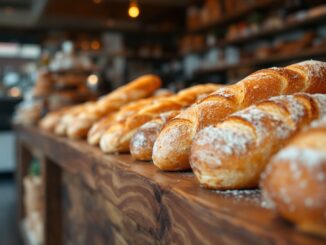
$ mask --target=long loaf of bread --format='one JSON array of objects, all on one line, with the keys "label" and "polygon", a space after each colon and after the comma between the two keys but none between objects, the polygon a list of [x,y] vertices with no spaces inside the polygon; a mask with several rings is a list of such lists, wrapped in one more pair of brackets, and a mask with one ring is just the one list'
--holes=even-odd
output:
[{"label": "long loaf of bread", "polygon": [[152,159],[152,155],[153,147],[159,133],[165,124],[171,119],[178,115],[181,112],[178,110],[174,111],[168,111],[170,112],[160,114],[160,116],[146,123],[136,130],[130,142],[130,152],[133,158],[137,160],[149,161]]},{"label": "long loaf of bread", "polygon": [[100,141],[100,146],[102,150],[107,153],[124,152],[129,152],[129,146],[131,138],[137,129],[144,124],[149,121],[155,118],[162,113],[175,110],[179,110],[183,108],[188,106],[196,101],[197,97],[203,94],[208,94],[217,89],[218,85],[212,84],[207,84],[203,85],[198,85],[181,91],[175,95],[167,98],[163,98],[152,104],[145,107],[137,113],[129,117],[123,122],[119,122],[108,129],[103,135]]},{"label": "long loaf of bread", "polygon": [[146,75],[138,78],[126,85],[119,88],[102,98],[86,111],[83,111],[74,117],[74,123],[67,125],[67,135],[71,138],[85,138],[89,130],[94,123],[110,113],[115,112],[120,109],[121,106],[125,105],[130,102],[143,98],[147,97],[153,94],[161,85],[161,80],[158,76],[152,75]]},{"label": "long loaf of bread", "polygon": [[128,117],[132,116],[144,107],[153,103],[157,100],[165,96],[165,97],[170,96],[167,94],[162,94],[164,95],[154,96],[146,99],[142,99],[129,103],[121,108],[117,113],[112,113],[110,114],[106,117],[95,123],[91,128],[88,133],[87,139],[89,144],[94,145],[98,145],[100,140],[100,139],[107,129],[115,123],[121,122],[125,121]]},{"label": "long loaf of bread", "polygon": [[51,132],[54,132],[55,128],[58,124],[62,116],[69,111],[72,107],[70,105],[69,107],[65,107],[58,110],[47,113],[47,115],[43,118],[41,119],[39,123],[39,127],[44,130]]},{"label": "long loaf of bread", "polygon": [[271,157],[278,151],[298,132],[305,126],[310,124],[314,120],[326,115],[326,95],[322,94],[314,94],[301,93],[293,95],[274,97],[268,100],[264,101],[233,114],[217,125],[207,127],[201,130],[195,137],[191,150],[191,155],[190,160],[191,166],[201,185],[214,189],[239,189],[257,187],[260,176]]},{"label": "long loaf of bread", "polygon": [[67,111],[64,113],[55,127],[54,131],[55,133],[56,134],[60,136],[66,136],[67,134],[67,132],[68,126],[74,123],[74,118],[79,114],[84,111],[86,111],[90,108],[93,107],[95,102],[89,102],[85,103],[73,106]]},{"label": "long loaf of bread", "polygon": [[326,236],[326,146],[326,116],[322,120],[314,121],[311,126],[293,138],[287,146],[274,156],[262,175],[260,187],[262,187],[265,200],[269,207],[274,207],[279,214],[283,217],[297,225],[300,230],[310,233]]},{"label": "long loaf of bread", "polygon": [[284,68],[274,68],[261,70],[252,74],[235,84],[218,90],[192,106],[167,123],[167,124],[160,133],[155,143],[153,151],[153,160],[155,165],[161,169],[171,171],[175,170],[190,169],[189,158],[191,145],[195,134],[201,129],[207,126],[216,124],[227,116],[236,111],[240,110],[269,97],[281,95],[292,94],[296,92],[319,93],[326,93],[326,63],[317,61],[306,61],[300,63],[288,66]]}]

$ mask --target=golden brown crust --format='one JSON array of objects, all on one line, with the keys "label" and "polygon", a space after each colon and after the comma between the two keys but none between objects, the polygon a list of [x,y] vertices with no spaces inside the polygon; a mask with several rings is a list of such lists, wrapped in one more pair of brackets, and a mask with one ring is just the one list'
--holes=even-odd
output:
[{"label": "golden brown crust", "polygon": [[67,132],[68,137],[76,139],[81,138],[86,138],[89,130],[95,122],[101,119],[101,118],[119,110],[121,106],[125,105],[130,102],[135,101],[139,99],[147,97],[153,94],[161,85],[161,80],[158,76],[154,75],[145,75],[136,79],[128,84],[117,89],[99,100],[86,110],[80,113],[74,117],[74,123],[67,125],[66,134]]},{"label": "golden brown crust", "polygon": [[162,113],[159,117],[152,120],[146,123],[139,128],[137,130],[131,139],[129,147],[130,148],[130,152],[133,158],[137,160],[150,161],[152,158],[152,154],[154,143],[159,133],[168,120],[169,120],[176,116],[180,111],[171,111],[166,113]]},{"label": "golden brown crust", "polygon": [[60,136],[66,136],[68,127],[71,124],[73,124],[75,117],[80,113],[84,111],[88,108],[93,106],[94,102],[88,102],[86,103],[85,103],[73,106],[66,112],[63,114],[58,123],[55,127],[54,131],[55,133],[56,134]]},{"label": "golden brown crust", "polygon": [[270,163],[262,175],[261,184],[266,201],[268,205],[274,207],[281,216],[297,225],[300,230],[310,233],[325,236],[326,238],[326,143],[326,118],[324,117],[321,121],[313,123],[314,127],[311,127],[305,131],[298,134],[284,149],[274,156]]},{"label": "golden brown crust", "polygon": [[[265,69],[254,73],[236,84],[227,87],[221,88],[207,97],[196,103],[167,124],[158,136],[153,154],[153,160],[155,165],[160,168],[171,171],[190,168],[189,161],[190,147],[196,132],[207,126],[216,124],[227,116],[236,111],[240,110],[269,97],[297,92],[305,91],[309,93],[326,93],[326,84],[324,80],[326,76],[326,63],[317,61],[306,61],[283,68],[277,68]],[[164,145],[169,145],[169,149],[164,149]],[[165,152],[158,152],[163,150]]]},{"label": "golden brown crust", "polygon": [[257,187],[260,176],[271,156],[281,149],[288,140],[305,126],[309,124],[315,119],[320,117],[326,115],[325,111],[321,108],[326,108],[326,95],[317,94],[313,95],[299,93],[301,94],[274,97],[268,100],[249,107],[228,117],[222,122],[214,126],[206,127],[197,134],[192,145],[191,151],[190,162],[194,172],[200,183],[207,188],[218,189],[240,189],[244,188]]},{"label": "golden brown crust", "polygon": [[89,144],[94,145],[98,145],[101,137],[107,130],[111,126],[115,123],[124,121],[129,117],[133,115],[143,108],[143,107],[148,105],[152,103],[156,100],[162,97],[169,96],[169,94],[160,94],[162,95],[152,97],[145,99],[141,99],[134,102],[131,102],[121,108],[118,112],[109,114],[109,115],[103,118],[99,121],[93,124],[91,128],[88,133],[87,139]]},{"label": "golden brown crust", "polygon": [[[121,123],[113,130],[112,128],[108,129],[101,139],[100,145],[102,150],[107,153],[122,152],[128,152],[131,138],[138,128],[147,122],[155,118],[162,113],[181,109],[188,106],[196,101],[198,96],[203,94],[207,94],[215,90],[219,86],[214,84],[206,84],[204,85],[198,85],[181,91],[177,94],[173,96],[167,98],[163,98],[156,101],[153,104],[146,106],[137,113],[129,117],[121,125]],[[119,128],[119,133],[117,133],[117,128]],[[115,138],[119,137],[119,139]]]},{"label": "golden brown crust", "polygon": [[49,131],[50,132],[54,132],[54,130],[56,126],[59,122],[61,118],[65,113],[71,109],[71,106],[68,106],[52,112],[49,112],[45,117],[41,119],[39,123],[39,127],[43,130]]}]

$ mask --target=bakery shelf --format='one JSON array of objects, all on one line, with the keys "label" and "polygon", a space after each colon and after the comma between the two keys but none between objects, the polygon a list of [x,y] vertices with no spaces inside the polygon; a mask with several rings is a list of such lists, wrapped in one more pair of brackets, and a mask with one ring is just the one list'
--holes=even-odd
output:
[{"label": "bakery shelf", "polygon": [[192,30],[188,30],[187,33],[190,34],[198,33],[202,32],[206,32],[219,26],[226,25],[246,16],[250,13],[257,10],[267,9],[273,7],[277,6],[280,2],[281,4],[283,2],[279,0],[268,0],[264,1],[260,1],[260,2],[255,4],[249,5],[246,8],[235,11],[230,14],[223,16],[219,19],[218,20],[203,26],[197,28]]},{"label": "bakery shelf", "polygon": [[[89,145],[84,141],[74,141],[58,137],[31,127],[15,126],[18,144],[25,147],[33,146],[44,152],[44,171],[43,175],[45,186],[45,244],[75,243],[86,244],[90,241],[102,242],[106,244],[162,244],[214,244],[218,243],[231,244],[323,244],[325,240],[300,233],[291,225],[278,218],[274,212],[262,206],[261,193],[257,190],[249,190],[238,192],[221,192],[205,190],[198,185],[193,174],[189,172],[183,172],[173,173],[160,171],[151,163],[135,161],[128,155],[105,155],[97,148]],[[18,170],[24,161],[20,160],[18,164]]]},{"label": "bakery shelf", "polygon": [[301,28],[312,26],[317,24],[326,23],[326,13],[318,16],[307,17],[303,20],[293,21],[288,23],[284,23],[281,27],[277,28],[262,30],[258,31],[257,33],[251,34],[247,36],[239,37],[232,39],[219,40],[216,45],[208,47],[204,47],[198,50],[190,51],[180,55],[182,57],[186,55],[193,54],[202,54],[208,51],[213,48],[221,48],[230,45],[240,45],[261,39],[262,38],[267,38]]},{"label": "bakery shelf", "polygon": [[317,24],[325,23],[326,19],[326,13],[321,15],[317,16],[308,17],[302,20],[300,20],[289,22],[285,22],[284,25],[280,26],[279,28],[275,28],[271,29],[261,30],[257,33],[242,37],[240,37],[228,40],[221,41],[217,46],[220,47],[228,45],[246,43],[256,40],[260,38],[264,38],[280,34],[300,28],[310,26]]},{"label": "bakery shelf", "polygon": [[326,48],[322,47],[323,48],[312,48],[295,53],[291,54],[287,54],[285,53],[279,54],[266,58],[258,59],[260,58],[255,58],[248,60],[243,60],[236,64],[232,64],[218,65],[214,67],[199,69],[194,74],[198,76],[201,75],[211,74],[223,72],[230,70],[233,70],[245,67],[251,67],[268,65],[283,62],[287,62],[299,59],[316,58],[324,57],[326,54]]}]

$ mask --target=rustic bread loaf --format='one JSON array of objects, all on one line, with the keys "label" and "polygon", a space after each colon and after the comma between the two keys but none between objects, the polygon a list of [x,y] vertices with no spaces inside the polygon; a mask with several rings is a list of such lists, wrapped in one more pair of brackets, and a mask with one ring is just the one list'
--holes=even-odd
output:
[{"label": "rustic bread loaf", "polygon": [[227,116],[236,111],[243,109],[264,99],[267,99],[273,96],[292,94],[296,92],[319,93],[326,93],[326,63],[317,61],[306,61],[282,68],[274,68],[261,70],[256,72],[233,85],[219,89],[215,92],[200,101],[196,103],[173,119],[169,121],[160,133],[155,143],[153,151],[153,160],[155,165],[162,169],[171,171],[175,170],[190,169],[189,161],[190,149],[194,136],[198,131],[207,126],[216,124]]},{"label": "rustic bread loaf", "polygon": [[161,80],[158,76],[152,75],[146,75],[140,77],[129,83],[115,90],[109,94],[105,96],[99,100],[86,110],[81,112],[74,116],[74,122],[68,125],[66,130],[67,134],[70,138],[85,138],[89,130],[94,123],[99,120],[103,117],[111,113],[119,110],[121,106],[125,105],[130,102],[143,98],[150,96],[161,86]]},{"label": "rustic bread loaf", "polygon": [[195,137],[191,150],[190,162],[193,170],[201,185],[214,189],[239,189],[257,187],[261,173],[262,173],[271,157],[277,152],[298,132],[305,126],[310,124],[314,120],[326,115],[326,95],[322,94],[314,94],[301,93],[293,95],[275,97],[264,101],[233,114],[218,124],[213,126],[209,126],[201,130]]},{"label": "rustic bread loaf", "polygon": [[180,111],[178,110],[176,111],[171,111],[164,113],[160,114],[160,116],[146,123],[137,129],[135,133],[131,139],[129,149],[130,147],[130,152],[133,158],[137,160],[149,161],[152,159],[152,155],[153,147],[159,133],[166,123],[171,119],[178,115]]},{"label": "rustic bread loaf", "polygon": [[137,129],[144,124],[149,121],[155,118],[162,113],[181,109],[188,106],[196,101],[198,97],[204,94],[208,94],[216,90],[219,85],[211,84],[206,84],[204,85],[199,85],[185,89],[176,94],[176,95],[158,100],[154,103],[145,107],[137,113],[129,117],[123,122],[119,122],[115,125],[109,128],[102,137],[100,141],[100,145],[102,150],[107,153],[124,152],[129,152],[129,146],[131,138]]},{"label": "rustic bread loaf", "polygon": [[275,208],[278,213],[286,219],[296,224],[299,229],[303,231],[324,236],[326,238],[326,141],[326,116],[321,120],[313,122],[309,128],[296,136],[286,147],[273,157],[271,161],[262,175],[261,186],[263,190],[263,194],[268,205]]}]

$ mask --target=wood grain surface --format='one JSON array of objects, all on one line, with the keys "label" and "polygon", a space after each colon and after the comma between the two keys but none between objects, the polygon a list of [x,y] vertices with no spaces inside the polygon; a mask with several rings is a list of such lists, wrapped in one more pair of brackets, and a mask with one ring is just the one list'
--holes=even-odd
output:
[{"label": "wood grain surface", "polygon": [[[16,126],[15,128],[20,140],[35,146],[40,149],[54,162],[61,166],[64,172],[65,194],[72,206],[79,202],[75,216],[88,215],[87,211],[94,214],[90,217],[102,217],[91,221],[91,224],[99,223],[96,227],[100,230],[90,229],[91,234],[99,232],[103,238],[108,236],[115,241],[132,244],[137,234],[140,241],[151,244],[155,243],[170,244],[272,244],[325,244],[325,240],[298,232],[293,226],[278,218],[274,212],[262,207],[260,191],[246,191],[238,195],[205,190],[199,186],[193,174],[189,172],[172,173],[159,171],[152,163],[135,161],[128,155],[104,155],[98,148],[90,146],[85,142],[60,138],[34,128],[27,128]],[[66,237],[73,233],[68,230],[73,228],[65,227]]]}]

